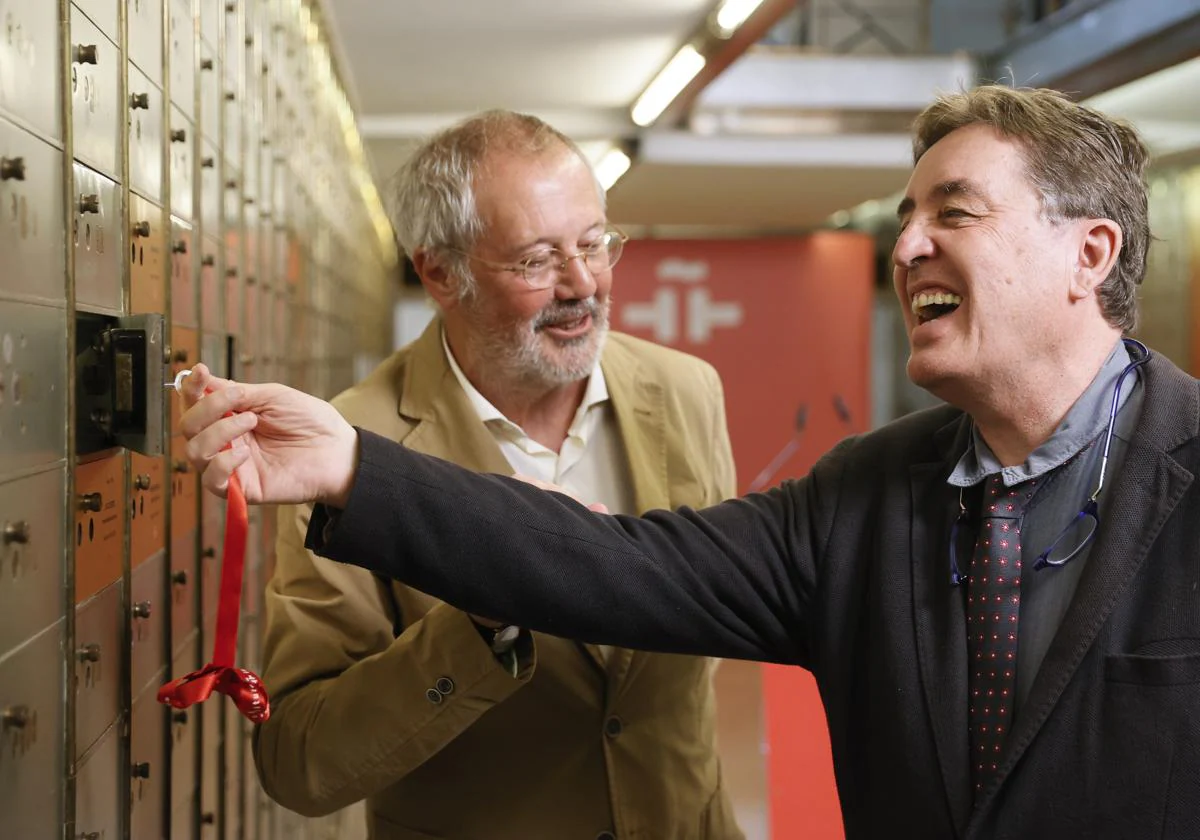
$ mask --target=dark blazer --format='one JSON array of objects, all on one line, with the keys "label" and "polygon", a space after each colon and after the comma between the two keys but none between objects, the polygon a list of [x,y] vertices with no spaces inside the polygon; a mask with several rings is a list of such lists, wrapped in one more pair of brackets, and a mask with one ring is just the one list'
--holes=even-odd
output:
[{"label": "dark blazer", "polygon": [[652,512],[642,518],[597,516],[570,501],[494,476],[481,477],[411,454],[363,431],[358,477],[347,508],[333,523],[320,508],[307,538],[321,554],[363,564],[462,607],[565,636],[632,647],[799,664],[813,671],[826,707],[847,837],[1100,838],[1200,838],[1200,494],[1192,483],[1200,464],[1200,383],[1157,355],[1145,368],[1145,404],[1110,502],[1071,606],[1012,729],[996,782],[974,804],[969,788],[964,590],[949,586],[947,543],[958,494],[944,482],[967,442],[969,420],[949,406],[918,413],[836,446],[807,476],[762,494],[699,511]]}]

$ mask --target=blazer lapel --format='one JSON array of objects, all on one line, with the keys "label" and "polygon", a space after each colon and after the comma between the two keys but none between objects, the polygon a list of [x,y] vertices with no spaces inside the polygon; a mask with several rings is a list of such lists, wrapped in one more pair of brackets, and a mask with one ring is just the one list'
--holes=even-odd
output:
[{"label": "blazer lapel", "polygon": [[[609,340],[605,346],[601,364],[613,411],[626,453],[626,458],[634,490],[636,513],[673,507],[668,472],[667,437],[664,394],[660,384],[642,375],[640,362],[625,348]],[[587,645],[588,650],[596,657],[606,672],[611,686],[615,686],[627,679],[638,667],[636,654],[628,649],[613,648],[606,661],[595,646]]]},{"label": "blazer lapel", "polygon": [[[932,511],[928,516],[912,515],[911,562],[917,655],[925,701],[953,824],[961,831],[971,817],[972,801],[970,786],[967,705],[967,661],[964,593],[950,584],[950,533],[958,511],[958,490],[945,482],[954,464],[953,459],[915,464],[910,469],[912,511]],[[935,433],[936,451],[954,453],[963,452],[971,424],[964,416]]]},{"label": "blazer lapel", "polygon": [[404,380],[399,387],[401,396],[397,409],[400,415],[415,424],[401,442],[415,451],[452,461],[475,471],[511,475],[513,471],[486,426],[481,422],[449,366],[442,345],[440,318],[435,318],[414,344]]},{"label": "blazer lapel", "polygon": [[1196,434],[1200,405],[1195,380],[1181,374],[1166,362],[1155,358],[1147,365],[1142,413],[1119,475],[1113,485],[1109,517],[1102,522],[1072,602],[1038,672],[1025,705],[1014,724],[1000,771],[1001,782],[1012,770],[1048,718],[1100,630],[1137,573],[1161,529],[1193,480],[1193,475],[1174,460],[1168,453]]}]

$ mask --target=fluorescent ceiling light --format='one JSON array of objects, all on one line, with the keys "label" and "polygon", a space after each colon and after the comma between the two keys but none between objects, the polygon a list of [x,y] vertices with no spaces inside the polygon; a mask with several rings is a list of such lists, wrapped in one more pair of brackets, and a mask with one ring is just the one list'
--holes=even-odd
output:
[{"label": "fluorescent ceiling light", "polygon": [[630,167],[632,162],[629,156],[618,147],[612,146],[595,165],[596,176],[605,190],[609,190]]},{"label": "fluorescent ceiling light", "polygon": [[715,21],[720,37],[727,38],[753,14],[764,0],[725,0],[716,14]]},{"label": "fluorescent ceiling light", "polygon": [[699,72],[705,66],[706,60],[692,45],[684,45],[660,72],[637,100],[631,111],[631,118],[637,125],[645,127],[651,124]]}]

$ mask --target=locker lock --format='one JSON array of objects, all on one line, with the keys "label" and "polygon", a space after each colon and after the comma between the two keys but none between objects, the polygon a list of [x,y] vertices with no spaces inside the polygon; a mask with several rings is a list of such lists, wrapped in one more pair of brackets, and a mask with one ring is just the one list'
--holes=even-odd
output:
[{"label": "locker lock", "polygon": [[170,134],[170,138],[172,142],[182,142],[186,141],[186,129],[173,129]]},{"label": "locker lock", "polygon": [[189,358],[189,354],[187,348],[179,348],[174,351],[171,357],[171,361],[179,363],[186,363]]},{"label": "locker lock", "polygon": [[99,662],[101,658],[101,646],[97,643],[88,643],[78,649],[76,653],[78,661],[94,663]]},{"label": "locker lock", "polygon": [[173,464],[173,472],[181,474],[186,474],[191,470],[188,462],[181,460],[176,460]]},{"label": "locker lock", "polygon": [[202,168],[213,168],[214,164],[214,158],[210,157],[203,157],[200,164]]},{"label": "locker lock", "polygon": [[80,196],[79,201],[79,212],[82,214],[93,213],[91,214],[100,213],[100,196],[97,194],[85,194]]},{"label": "locker lock", "polygon": [[182,710],[175,710],[172,714],[172,719],[174,723],[181,724],[186,724],[188,719],[188,715],[186,711]]},{"label": "locker lock", "polygon": [[133,617],[139,619],[150,619],[152,612],[150,601],[142,601],[134,604],[132,610]]},{"label": "locker lock", "polygon": [[211,825],[215,823],[215,813],[211,811],[208,811],[201,814],[200,822],[205,825]]},{"label": "locker lock", "polygon": [[148,490],[151,486],[151,482],[152,480],[150,474],[138,474],[134,480],[134,488],[140,490]]},{"label": "locker lock", "polygon": [[213,64],[213,60],[209,58],[200,60],[200,70],[212,70],[214,65]]},{"label": "locker lock", "polygon": [[3,543],[8,544],[14,543],[21,544],[28,544],[30,537],[30,526],[28,522],[23,520],[5,524],[3,531]]},{"label": "locker lock", "polygon": [[136,93],[131,95],[130,100],[130,105],[131,109],[149,109],[149,93]]},{"label": "locker lock", "polygon": [[149,762],[136,762],[132,768],[132,777],[136,779],[149,779],[150,775],[151,767]]},{"label": "locker lock", "polygon": [[172,248],[173,253],[178,254],[186,254],[188,250],[187,242],[183,240],[180,240],[173,243]]},{"label": "locker lock", "polygon": [[204,255],[201,260],[201,264],[206,267],[210,267],[215,265],[215,256],[211,255]]},{"label": "locker lock", "polygon": [[182,586],[187,584],[188,579],[187,570],[177,570],[172,573],[171,580],[173,584]]},{"label": "locker lock", "polygon": [[[117,317],[77,313],[76,416],[77,452],[84,454],[119,445],[152,457],[161,455],[165,447],[163,420],[164,395],[161,389],[166,370],[163,314],[152,313]],[[150,222],[140,221],[132,226],[133,236],[144,237],[150,235]]]},{"label": "locker lock", "polygon": [[24,181],[26,169],[25,162],[23,157],[18,157],[10,158],[0,157],[0,180],[13,180]]},{"label": "locker lock", "polygon": [[96,44],[90,45],[75,45],[73,49],[73,62],[77,64],[85,64],[96,65],[98,61],[98,52]]},{"label": "locker lock", "polygon": [[6,708],[0,715],[0,722],[4,729],[23,729],[30,723],[30,711],[28,707],[23,705],[19,705]]},{"label": "locker lock", "polygon": [[102,508],[103,501],[102,494],[95,492],[90,493],[85,493],[80,496],[79,503],[80,510],[94,512],[99,512]]},{"label": "locker lock", "polygon": [[149,221],[138,221],[133,226],[133,233],[135,237],[149,237],[151,233],[151,227]]}]

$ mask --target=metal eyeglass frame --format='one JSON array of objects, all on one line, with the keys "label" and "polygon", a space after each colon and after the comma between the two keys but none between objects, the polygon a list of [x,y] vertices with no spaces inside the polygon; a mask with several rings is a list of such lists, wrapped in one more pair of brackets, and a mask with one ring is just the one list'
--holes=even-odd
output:
[{"label": "metal eyeglass frame", "polygon": [[[452,248],[445,249],[496,270],[517,273],[530,289],[541,290],[554,286],[565,271],[569,262],[582,258],[582,263],[594,277],[595,272],[588,263],[588,259],[606,251],[610,253],[610,260],[605,270],[610,270],[618,261],[623,252],[623,248],[629,237],[617,228],[611,226],[588,248],[571,255],[555,248],[549,248],[526,257],[515,263],[503,263],[490,261],[461,250]],[[528,274],[530,261],[545,258],[553,253],[562,256],[561,260],[551,262],[547,276],[551,282],[542,283],[531,281]],[[613,247],[611,243],[614,237],[619,244],[615,257],[611,257]]]}]

